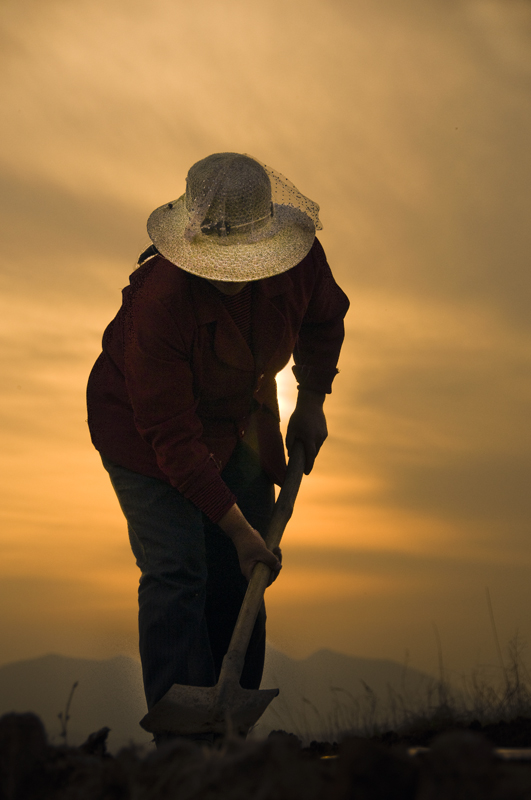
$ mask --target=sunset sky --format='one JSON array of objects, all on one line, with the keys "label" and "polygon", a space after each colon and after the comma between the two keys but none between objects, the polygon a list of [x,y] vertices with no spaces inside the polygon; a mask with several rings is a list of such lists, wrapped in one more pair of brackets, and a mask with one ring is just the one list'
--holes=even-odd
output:
[{"label": "sunset sky", "polygon": [[[437,631],[447,672],[454,676],[497,661],[485,595],[488,586],[502,646],[517,633],[531,643],[530,339],[531,165],[531,4],[526,0],[309,0],[2,0],[0,20],[1,107],[0,384],[0,663],[52,652],[95,658],[136,653],[136,572],[121,512],[86,428],[85,385],[106,325],[115,313],[139,252],[148,244],[145,224],[151,210],[183,193],[186,173],[194,162],[215,151],[247,152],[280,171],[321,206],[321,239],[337,281],[351,298],[346,339],[332,396],[326,401],[330,434],[311,476],[305,479],[284,543],[285,569],[268,596],[270,642],[289,655],[301,658],[324,646],[351,655],[393,659],[437,675]],[[279,380],[285,422],[295,395],[295,380],[286,372]]]}]

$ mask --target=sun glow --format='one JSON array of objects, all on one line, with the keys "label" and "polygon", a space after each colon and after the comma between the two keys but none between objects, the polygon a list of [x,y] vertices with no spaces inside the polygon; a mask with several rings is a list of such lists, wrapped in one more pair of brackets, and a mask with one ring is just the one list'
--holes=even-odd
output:
[{"label": "sun glow", "polygon": [[289,417],[295,405],[297,392],[296,383],[292,370],[293,362],[292,358],[288,364],[276,377],[278,398],[282,429],[285,431]]}]

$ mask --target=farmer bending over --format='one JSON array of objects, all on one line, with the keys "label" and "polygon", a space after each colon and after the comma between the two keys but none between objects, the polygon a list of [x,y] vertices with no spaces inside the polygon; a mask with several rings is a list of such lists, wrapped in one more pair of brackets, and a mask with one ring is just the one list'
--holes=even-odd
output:
[{"label": "farmer bending over", "polygon": [[[263,540],[274,505],[274,483],[282,485],[286,464],[279,419],[275,377],[293,357],[299,396],[286,433],[288,454],[296,438],[304,443],[307,475],[328,432],[322,405],[331,387],[343,338],[348,300],[334,280],[314,230],[321,228],[317,206],[281,175],[246,155],[220,152],[197,162],[188,172],[185,195],[154,210],[147,223],[152,245],[142,255],[123,293],[123,304],[103,335],[103,350],[92,370],[88,385],[88,420],[93,443],[99,451],[128,523],[130,543],[141,573],[139,588],[140,651],[148,709],[174,685],[215,686],[253,567],[259,560],[267,564],[275,577],[281,568],[280,553],[268,550]],[[245,688],[259,689],[265,655],[265,610],[262,606],[250,643],[240,684]]]}]

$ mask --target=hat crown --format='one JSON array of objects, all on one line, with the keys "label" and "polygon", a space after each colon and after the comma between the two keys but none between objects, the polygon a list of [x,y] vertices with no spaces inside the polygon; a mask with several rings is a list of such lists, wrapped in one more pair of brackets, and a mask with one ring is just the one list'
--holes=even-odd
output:
[{"label": "hat crown", "polygon": [[260,163],[248,156],[234,153],[220,153],[211,155],[195,164],[188,172],[185,202],[191,221],[194,217],[201,227],[203,233],[216,232],[226,234],[248,231],[248,225],[253,227],[270,219],[272,211],[272,200],[271,183],[267,173]]}]

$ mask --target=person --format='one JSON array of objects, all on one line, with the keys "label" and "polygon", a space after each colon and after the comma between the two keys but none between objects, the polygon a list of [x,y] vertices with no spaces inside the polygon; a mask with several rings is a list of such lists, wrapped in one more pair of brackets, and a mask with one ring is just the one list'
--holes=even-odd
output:
[{"label": "person", "polygon": [[[343,338],[348,299],[334,280],[315,231],[321,228],[317,205],[303,195],[285,177],[248,155],[220,152],[197,162],[188,172],[185,195],[154,210],[147,223],[152,245],[142,254],[125,290],[120,310],[104,332],[102,352],[91,371],[87,391],[89,429],[127,521],[131,546],[141,573],[139,585],[139,643],[146,699],[149,710],[174,684],[215,686],[253,566],[260,560],[269,565],[274,579],[281,568],[281,553],[268,550],[263,539],[274,504],[274,484],[282,485],[286,464],[280,427],[275,376],[294,358],[293,372],[298,383],[298,399],[287,429],[286,442],[288,454],[296,438],[304,443],[306,475],[328,433],[322,404],[332,385]],[[244,688],[259,689],[265,654],[265,607],[261,609],[251,638],[240,683]]]}]

